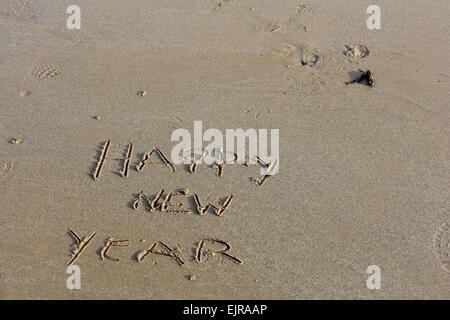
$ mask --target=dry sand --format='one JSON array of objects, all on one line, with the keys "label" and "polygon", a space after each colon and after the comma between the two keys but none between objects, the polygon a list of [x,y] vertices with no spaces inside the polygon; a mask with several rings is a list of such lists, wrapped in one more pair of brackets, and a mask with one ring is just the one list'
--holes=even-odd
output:
[{"label": "dry sand", "polygon": [[[280,1],[262,0],[197,0],[122,0],[76,1],[81,8],[81,30],[67,30],[65,10],[73,1],[50,1],[0,0],[0,147],[0,298],[125,299],[299,299],[450,298],[449,235],[450,181],[449,4],[447,0],[420,1],[416,0],[376,1],[382,10],[382,30],[369,31],[366,26],[366,9],[373,1],[350,0]],[[176,128],[192,129],[194,120],[202,120],[205,128],[280,128],[280,173],[259,187],[248,180],[259,173],[258,167],[229,166],[220,179],[212,169],[200,165],[194,175],[177,165],[175,174],[163,165],[148,166],[138,173],[134,168],[141,155],[156,146],[170,156],[170,133]],[[138,191],[154,195],[161,189],[187,188],[212,201],[233,194],[234,200],[223,216],[150,212],[141,207],[134,211],[130,206]],[[66,266],[73,242],[68,229],[83,237],[96,233],[75,262],[81,269],[81,290],[66,289]],[[98,182],[91,178],[102,143],[111,140],[110,157],[123,156],[130,141],[134,145],[128,178],[118,175],[119,162],[106,161]],[[202,263],[193,262],[198,242],[205,237],[221,238],[231,245],[230,253],[243,261],[240,265],[218,253]],[[168,257],[149,254],[138,264],[135,256],[158,240],[179,250],[185,261],[184,267]],[[372,70],[377,86],[345,85],[358,69]],[[366,289],[367,266],[380,265],[382,274],[381,290]],[[358,60],[343,55],[346,45],[363,44],[370,50],[369,56]],[[102,249],[109,238],[130,240],[127,247],[111,247],[107,254],[121,261],[101,260]],[[316,64],[303,66],[300,61],[312,54],[321,57]]]}]

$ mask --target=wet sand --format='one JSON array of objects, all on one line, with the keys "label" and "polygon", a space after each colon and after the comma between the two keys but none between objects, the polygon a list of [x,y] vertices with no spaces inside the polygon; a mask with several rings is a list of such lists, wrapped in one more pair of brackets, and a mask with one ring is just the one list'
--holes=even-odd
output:
[{"label": "wet sand", "polygon": [[[0,299],[447,299],[450,280],[449,238],[450,143],[449,74],[449,1],[378,0],[382,13],[382,30],[368,30],[366,25],[368,1],[307,1],[229,0],[77,1],[81,9],[81,30],[66,29],[68,1],[0,1],[0,203]],[[200,164],[193,175],[185,166],[168,167],[153,157],[156,164],[135,170],[143,155],[157,146],[169,158],[172,147],[171,134],[177,127],[192,130],[194,121],[203,121],[204,128],[280,128],[280,172],[258,187],[250,179],[259,177],[259,166],[227,165],[221,178],[214,169]],[[150,211],[144,200],[135,210],[133,204],[140,191],[154,197],[162,189],[168,192],[188,187],[191,195],[184,200],[190,213]],[[72,245],[95,233],[74,262],[81,269],[81,291],[66,288]],[[104,145],[109,140],[108,158],[123,158],[133,144],[126,178],[120,174],[123,162],[106,160],[97,181],[92,178]],[[196,210],[192,195],[219,205],[233,193],[233,202],[220,217],[212,209],[201,216]],[[381,267],[381,290],[366,289],[367,267],[374,264]],[[358,69],[372,71],[375,87],[360,84],[344,85],[358,76]],[[345,55],[346,47],[360,44],[368,48],[368,56],[356,58]],[[215,255],[197,258],[201,240]],[[221,239],[232,247],[227,252],[241,263],[220,253],[226,245],[206,239]],[[141,254],[150,249],[164,254]],[[111,246],[111,240],[126,240]]]}]

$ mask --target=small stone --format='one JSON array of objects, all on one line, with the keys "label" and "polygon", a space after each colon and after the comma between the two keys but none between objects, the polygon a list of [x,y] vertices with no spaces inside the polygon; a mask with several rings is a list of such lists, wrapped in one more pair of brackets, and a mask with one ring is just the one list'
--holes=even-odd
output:
[{"label": "small stone", "polygon": [[31,95],[31,92],[27,90],[23,90],[25,91],[20,91],[20,93],[19,93],[21,97],[23,97]]},{"label": "small stone", "polygon": [[146,95],[146,91],[145,90],[141,90],[137,92],[137,95],[140,96],[145,96]]},{"label": "small stone", "polygon": [[194,275],[190,275],[189,278],[189,280],[194,281],[196,280],[196,276]]},{"label": "small stone", "polygon": [[94,118],[93,119],[97,120],[101,120],[101,116],[96,115],[92,117]]},{"label": "small stone", "polygon": [[13,138],[8,141],[12,144],[20,144],[24,142],[22,139]]}]

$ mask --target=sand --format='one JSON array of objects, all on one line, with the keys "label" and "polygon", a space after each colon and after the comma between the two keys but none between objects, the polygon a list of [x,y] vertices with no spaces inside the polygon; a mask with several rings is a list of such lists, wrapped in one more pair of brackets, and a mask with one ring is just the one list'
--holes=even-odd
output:
[{"label": "sand", "polygon": [[[417,0],[377,1],[382,11],[382,30],[368,30],[366,9],[373,1],[209,0],[122,0],[76,1],[81,9],[81,30],[66,29],[66,9],[72,1],[26,1],[0,0],[0,208],[0,299],[445,299],[449,299],[450,271],[449,251],[450,131],[449,1],[422,2]],[[177,127],[191,130],[196,119],[206,128],[280,128],[280,172],[258,187],[250,179],[259,176],[259,166],[229,165],[219,178],[214,169],[199,164],[194,175],[182,166],[148,165],[138,172],[135,168],[145,153],[158,146],[167,157],[173,145],[169,137]],[[149,211],[144,201],[134,211],[133,202],[140,192],[153,197],[162,189],[168,192],[188,187],[191,194],[215,203],[233,194],[233,201],[220,217],[211,210],[200,216],[194,209],[191,213]],[[67,267],[73,244],[91,236],[74,263],[81,269],[81,290],[67,289]],[[123,162],[105,160],[99,179],[92,179],[103,146],[110,140],[110,157],[124,157],[131,142],[133,146],[126,178],[119,173]],[[381,267],[381,290],[367,289],[367,269],[371,264]],[[343,84],[354,79],[359,69],[372,71],[376,86]],[[346,46],[362,44],[371,52],[364,59],[345,56]],[[219,253],[196,260],[201,242]],[[208,238],[226,241],[233,260],[220,252],[227,247]],[[150,249],[169,256],[145,252]]]}]

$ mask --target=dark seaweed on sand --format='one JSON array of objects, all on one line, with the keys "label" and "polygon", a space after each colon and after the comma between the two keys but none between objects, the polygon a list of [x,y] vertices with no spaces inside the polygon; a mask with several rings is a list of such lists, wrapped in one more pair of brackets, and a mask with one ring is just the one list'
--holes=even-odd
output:
[{"label": "dark seaweed on sand", "polygon": [[372,72],[369,70],[365,71],[361,70],[359,70],[360,75],[356,78],[355,79],[345,83],[346,85],[355,84],[355,83],[367,85],[370,87],[373,87],[374,85],[374,81]]}]

